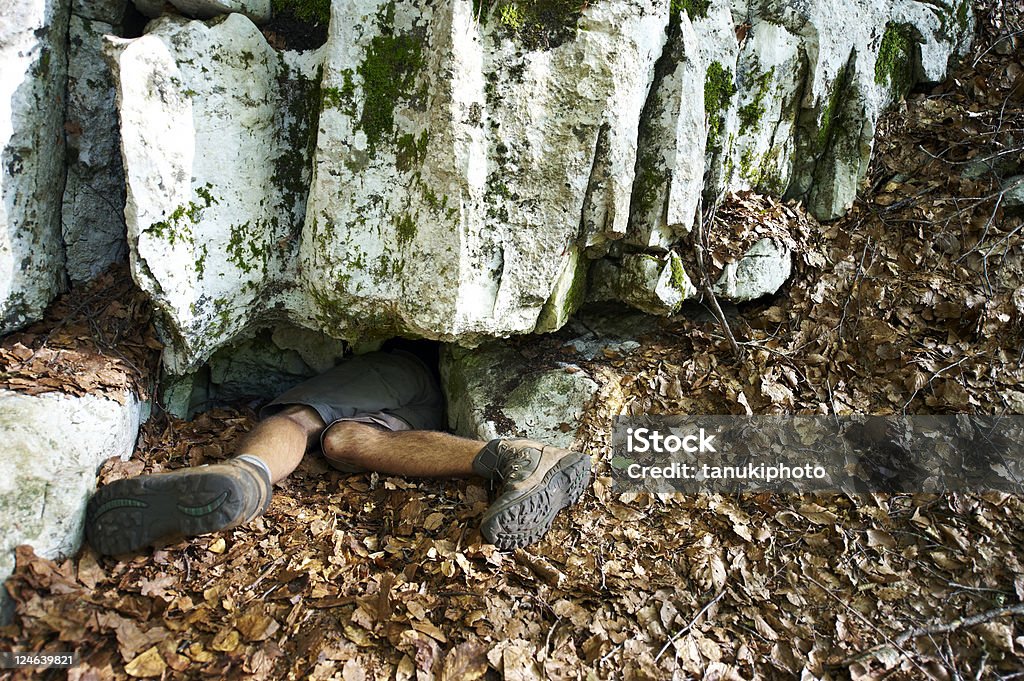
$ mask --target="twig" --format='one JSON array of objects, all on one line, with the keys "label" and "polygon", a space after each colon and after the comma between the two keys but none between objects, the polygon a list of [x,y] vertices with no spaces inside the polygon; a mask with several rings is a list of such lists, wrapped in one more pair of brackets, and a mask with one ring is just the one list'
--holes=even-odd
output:
[{"label": "twig", "polygon": [[729,342],[735,357],[741,361],[744,356],[744,351],[737,342],[713,290],[707,270],[705,266],[703,241],[704,237],[702,201],[698,200],[694,230],[694,249],[699,278],[700,278],[704,294],[710,302],[712,310]]},{"label": "twig", "polygon": [[723,597],[725,590],[724,585],[715,597],[701,608],[693,618],[681,629],[669,638],[655,658],[655,664],[662,656],[675,640],[691,629],[698,619]]},{"label": "twig", "polygon": [[[868,248],[873,243],[869,236],[865,242],[861,257],[856,270],[853,281],[851,284],[849,293],[843,307],[841,318],[837,327],[837,340],[842,343],[843,326],[847,315],[847,309],[855,292],[860,279],[864,271],[864,264]],[[874,250],[871,257],[874,258]]]},{"label": "twig", "polygon": [[616,645],[606,654],[602,657],[598,664],[598,666],[603,664],[616,652],[622,647],[625,641]]},{"label": "twig", "polygon": [[[944,367],[934,372],[925,385],[931,386],[929,385],[942,374],[948,370],[956,367],[972,357],[968,355],[966,355],[959,360]],[[902,408],[904,412],[909,405],[922,389],[919,388],[913,392]]]},{"label": "twig", "polygon": [[548,561],[539,556],[533,555],[522,549],[514,549],[513,556],[516,561],[530,570],[545,583],[551,586],[558,588],[562,587],[566,581],[566,575],[560,570]]},{"label": "twig", "polygon": [[895,643],[891,638],[876,625],[869,620],[860,612],[851,606],[845,601],[837,596],[829,589],[807,574],[802,576],[815,585],[831,598],[842,605],[845,608],[886,640],[887,644],[891,644],[895,650],[907,657],[919,670],[923,672],[921,668],[909,653],[901,647],[899,643]]},{"label": "twig", "polygon": [[835,668],[847,666],[852,663],[876,656],[885,651],[897,651],[909,657],[908,653],[900,647],[904,642],[924,636],[931,636],[951,633],[962,628],[975,626],[1007,615],[1018,616],[1024,616],[1024,602],[1014,605],[997,608],[970,616],[957,618],[950,622],[923,627],[908,629],[893,638],[886,637],[887,641],[851,656],[838,663],[829,666]]}]

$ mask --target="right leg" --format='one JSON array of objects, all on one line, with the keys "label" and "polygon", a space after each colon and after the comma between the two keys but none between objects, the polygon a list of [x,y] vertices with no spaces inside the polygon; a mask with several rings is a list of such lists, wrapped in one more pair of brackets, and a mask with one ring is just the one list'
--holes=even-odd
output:
[{"label": "right leg", "polygon": [[163,544],[183,536],[192,536],[230,528],[249,521],[265,511],[270,502],[272,483],[284,478],[297,466],[310,444],[316,442],[324,424],[315,409],[303,406],[289,406],[259,423],[242,441],[238,449],[240,456],[221,463],[119,480],[100,488],[87,505],[85,530],[89,542],[99,553],[111,555],[140,550],[150,544]]},{"label": "right leg", "polygon": [[303,405],[291,405],[258,423],[251,432],[247,434],[236,449],[239,453],[259,458],[267,468],[271,483],[275,483],[286,477],[298,466],[306,451],[316,444],[325,424],[317,411],[311,407]]}]

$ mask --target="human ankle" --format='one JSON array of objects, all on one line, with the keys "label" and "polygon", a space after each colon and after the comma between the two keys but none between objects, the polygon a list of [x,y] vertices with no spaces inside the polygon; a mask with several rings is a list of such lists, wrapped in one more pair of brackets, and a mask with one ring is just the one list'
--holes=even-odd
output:
[{"label": "human ankle", "polygon": [[262,459],[257,456],[249,454],[242,454],[235,457],[234,458],[251,464],[257,467],[263,474],[267,483],[270,484],[272,480],[272,474],[268,465]]}]

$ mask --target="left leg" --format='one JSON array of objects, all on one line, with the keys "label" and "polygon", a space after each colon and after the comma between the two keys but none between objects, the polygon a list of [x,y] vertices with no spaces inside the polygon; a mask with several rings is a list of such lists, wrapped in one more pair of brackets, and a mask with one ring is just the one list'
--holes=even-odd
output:
[{"label": "left leg", "polygon": [[488,541],[503,549],[525,546],[542,538],[561,509],[577,501],[583,493],[590,474],[590,458],[581,452],[572,452],[529,440],[493,440],[487,443],[433,431],[388,431],[363,423],[340,421],[331,425],[323,434],[322,443],[325,457],[340,468],[350,470],[371,470],[389,474],[426,477],[479,475],[499,483],[498,496],[481,519],[481,532]]},{"label": "left leg", "polygon": [[324,433],[322,440],[323,453],[328,460],[339,467],[360,470],[371,470],[387,474],[419,477],[466,476],[474,474],[473,461],[484,443],[440,432],[420,430],[389,431],[364,423],[349,421],[338,421]]}]

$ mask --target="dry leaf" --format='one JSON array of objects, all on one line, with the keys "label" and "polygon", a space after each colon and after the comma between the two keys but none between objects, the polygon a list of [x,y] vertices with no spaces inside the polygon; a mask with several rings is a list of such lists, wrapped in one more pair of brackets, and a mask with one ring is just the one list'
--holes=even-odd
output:
[{"label": "dry leaf", "polygon": [[139,678],[148,678],[161,676],[165,671],[167,666],[164,660],[160,655],[155,645],[136,657],[125,666],[125,671],[128,675]]}]

